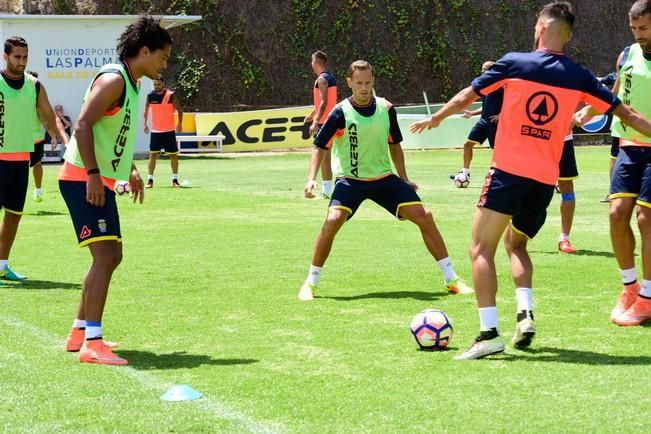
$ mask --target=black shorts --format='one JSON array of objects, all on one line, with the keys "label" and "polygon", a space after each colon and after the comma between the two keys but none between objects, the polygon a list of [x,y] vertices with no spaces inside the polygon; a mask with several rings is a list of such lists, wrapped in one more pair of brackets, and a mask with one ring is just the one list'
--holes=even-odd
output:
[{"label": "black shorts", "polygon": [[577,178],[579,174],[576,162],[573,139],[565,140],[559,167],[559,180],[563,181],[567,181],[572,180]]},{"label": "black shorts", "polygon": [[620,139],[621,138],[612,136],[611,139],[611,147],[610,154],[612,159],[616,159],[618,155],[619,151],[619,147]]},{"label": "black shorts", "polygon": [[644,206],[651,207],[651,148],[638,146],[627,146],[621,147],[613,169],[609,198],[628,197],[636,198],[636,203]]},{"label": "black shorts", "polygon": [[486,208],[512,216],[511,225],[518,232],[523,234],[529,238],[533,238],[544,224],[546,217],[546,209],[552,199],[555,189],[553,185],[544,184],[538,181],[514,175],[495,169],[491,169],[486,177],[484,186],[477,206]]},{"label": "black shorts", "polygon": [[483,118],[481,118],[473,127],[467,139],[467,140],[475,143],[479,145],[483,144],[484,141],[488,140],[490,148],[493,149],[497,128],[497,122],[492,122]]},{"label": "black shorts", "polygon": [[30,153],[30,162],[29,167],[32,167],[39,163],[40,163],[43,158],[44,154],[44,149],[45,141],[43,140],[34,144],[34,151]]},{"label": "black shorts", "polygon": [[99,241],[115,240],[121,243],[121,236],[119,216],[114,191],[104,187],[105,197],[105,203],[103,207],[94,206],[86,201],[86,182],[82,181],[64,181],[60,180],[59,183],[61,194],[69,210],[80,247],[84,247],[91,243]]},{"label": "black shorts", "polygon": [[168,132],[152,132],[150,136],[150,152],[154,153],[161,152],[159,153],[173,154],[178,153],[178,145],[176,139],[176,135],[175,131],[170,131]]},{"label": "black shorts", "polygon": [[23,211],[28,187],[29,177],[29,161],[8,161],[0,160],[0,205],[6,212],[21,215]]},{"label": "black shorts", "polygon": [[412,187],[400,178],[394,174],[372,181],[365,181],[349,178],[337,178],[330,203],[330,208],[334,208],[343,209],[349,212],[348,220],[352,217],[364,200],[369,199],[381,206],[398,218],[400,218],[399,211],[403,205],[423,204],[420,198]]}]

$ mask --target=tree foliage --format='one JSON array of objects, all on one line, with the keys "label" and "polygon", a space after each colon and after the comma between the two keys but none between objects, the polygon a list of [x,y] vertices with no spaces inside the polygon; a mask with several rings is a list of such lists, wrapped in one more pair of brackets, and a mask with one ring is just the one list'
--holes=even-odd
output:
[{"label": "tree foliage", "polygon": [[[203,111],[248,106],[258,107],[309,104],[313,76],[310,66],[310,54],[318,48],[328,54],[332,70],[339,80],[340,93],[346,94],[344,75],[348,64],[359,57],[369,60],[377,71],[377,92],[400,104],[422,101],[422,91],[427,92],[431,101],[445,100],[471,81],[485,60],[496,59],[508,51],[528,51],[532,46],[536,11],[550,0],[277,0],[266,2],[255,0],[45,0],[31,3],[39,5],[30,13],[133,14],[145,12],[157,15],[202,15],[200,22],[171,29],[175,42],[168,74],[170,83],[183,91],[186,106]],[[569,54],[599,74],[612,72],[618,52],[633,41],[626,21],[630,0],[573,0],[577,18],[574,37],[568,48]]]}]

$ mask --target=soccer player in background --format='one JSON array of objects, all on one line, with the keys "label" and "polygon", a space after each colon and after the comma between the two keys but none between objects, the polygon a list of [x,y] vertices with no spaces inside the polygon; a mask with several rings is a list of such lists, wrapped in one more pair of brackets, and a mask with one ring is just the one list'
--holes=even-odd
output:
[{"label": "soccer player in background", "polygon": [[138,200],[142,203],[144,196],[144,184],[133,162],[139,101],[138,79],[144,76],[154,79],[165,70],[171,51],[172,39],[157,19],[147,16],[140,16],[136,22],[129,25],[119,38],[117,47],[120,63],[104,65],[88,87],[74,133],[64,156],[65,160],[59,176],[60,189],[70,213],[80,247],[89,247],[92,258],[91,266],[83,280],[83,290],[77,314],[66,343],[66,351],[79,351],[79,362],[118,365],[124,365],[128,362],[111,351],[114,345],[103,340],[101,325],[105,303],[112,274],[122,260],[122,243],[119,216],[115,198],[114,186],[117,179],[128,179],[134,203]]},{"label": "soccer player in background", "polygon": [[[50,140],[53,150],[56,146],[56,133],[50,134],[44,131],[43,126],[44,122],[39,111],[37,109],[37,116],[34,123],[34,151],[30,153],[30,166],[32,169],[32,174],[34,181],[34,193],[33,198],[35,202],[40,203],[42,200],[42,184],[43,174],[42,159],[44,155],[44,144]],[[55,106],[54,117],[58,128],[62,129],[66,133],[65,140],[67,142],[69,135],[68,131],[58,117]],[[38,73],[31,71],[27,71],[27,73],[38,79]]]},{"label": "soccer player in background", "polygon": [[24,38],[12,37],[5,40],[4,51],[5,68],[0,74],[0,92],[3,96],[1,104],[0,119],[3,126],[0,130],[0,206],[5,210],[0,232],[0,279],[16,281],[23,280],[27,277],[13,271],[10,267],[8,261],[23,211],[29,179],[30,152],[34,151],[34,131],[39,112],[48,129],[63,139],[65,135],[57,126],[54,114],[43,85],[33,76],[25,73],[28,57],[28,45]]},{"label": "soccer player in background", "polygon": [[[391,103],[373,95],[374,75],[372,67],[367,61],[359,60],[350,64],[347,81],[353,95],[344,100],[333,109],[315,140],[310,163],[308,181],[304,189],[304,197],[314,197],[313,192],[319,167],[328,151],[328,144],[332,141],[333,170],[336,180],[326,220],[317,238],[308,275],[298,294],[299,299],[305,301],[312,300],[319,281],[320,274],[329,254],[336,235],[346,221],[350,219],[364,200],[371,199],[400,220],[409,220],[419,227],[427,249],[437,262],[443,274],[448,291],[455,293],[473,292],[455,273],[444,242],[434,222],[431,212],[425,208],[416,192],[417,186],[408,178],[401,146],[402,137],[397,121],[397,114]],[[393,172],[392,161],[398,175]]]},{"label": "soccer player in background", "polygon": [[[314,109],[305,117],[304,123],[310,123],[310,127],[309,131],[311,136],[316,136],[319,132],[325,122],[327,117],[338,102],[336,80],[334,76],[327,68],[327,55],[321,51],[315,51],[311,57],[311,63],[312,69],[317,77],[314,83],[313,92]],[[322,177],[322,193],[323,197],[329,199],[332,193],[332,179],[331,156],[328,148],[321,167]]]},{"label": "soccer player in background", "polygon": [[[651,134],[647,131],[640,133],[629,120],[616,114],[611,127],[613,137],[619,138],[619,152],[613,168],[610,191],[610,226],[611,240],[624,286],[619,299],[610,316],[611,320],[620,325],[627,326],[639,325],[651,319]],[[637,43],[623,49],[617,60],[618,79],[613,89],[623,101],[647,118],[651,118],[651,0],[638,0],[632,6],[629,12],[629,24]],[[635,238],[630,222],[636,204],[638,205],[637,220],[641,236],[642,252],[642,286],[638,282],[634,256]]]},{"label": "soccer player in background", "polygon": [[[32,176],[34,180],[34,191],[33,198],[35,202],[42,202],[42,184],[43,174],[42,159],[44,154],[45,134],[40,115],[37,109],[37,115],[34,124],[34,150],[30,154],[30,167],[32,170]],[[38,73],[31,71],[25,71],[30,75],[31,75],[38,80]]]},{"label": "soccer player in background", "polygon": [[[148,176],[146,188],[153,188],[154,173],[158,156],[164,152],[170,159],[172,174],[172,186],[176,188],[180,187],[178,180],[178,145],[176,139],[176,133],[182,131],[183,110],[177,93],[165,87],[165,78],[161,75],[153,79],[154,90],[147,95],[144,112],[144,133],[149,134],[148,118],[150,107],[152,112],[152,123],[150,139],[150,152],[148,164]],[[174,113],[176,109],[178,120],[175,126],[174,122]]]},{"label": "soccer player in background", "polygon": [[[559,251],[572,254],[576,252],[570,241],[569,237],[572,227],[576,204],[576,197],[574,187],[574,180],[578,178],[579,174],[575,154],[574,146],[573,123],[565,139],[559,170],[559,178],[557,184],[557,189],[561,196],[560,212],[561,220],[561,232],[558,242],[558,247]],[[611,80],[613,79],[612,75],[607,75],[609,76],[597,78],[600,83],[610,88],[612,85]],[[611,86],[607,85],[611,82]]]},{"label": "soccer player in background", "polygon": [[559,174],[557,182],[557,189],[561,196],[560,210],[561,222],[561,233],[558,240],[558,248],[560,252],[572,254],[576,252],[569,239],[575,212],[575,200],[574,181],[579,175],[575,157],[574,144],[574,139],[571,125],[569,131],[565,137],[561,157],[559,164]]},{"label": "soccer player in background", "polygon": [[561,1],[548,4],[540,10],[535,27],[535,51],[527,53],[509,53],[455,96],[430,118],[412,124],[410,128],[413,133],[436,127],[447,117],[458,112],[480,97],[503,87],[504,93],[501,118],[511,120],[498,124],[493,162],[482,191],[473,223],[470,253],[480,321],[480,333],[468,350],[456,356],[457,360],[476,359],[504,351],[505,347],[499,328],[496,303],[497,279],[494,256],[503,233],[516,289],[517,321],[512,343],[517,347],[529,347],[535,334],[533,311],[532,282],[533,267],[527,249],[527,243],[542,227],[559,173],[559,166],[566,134],[569,129],[575,109],[582,102],[588,103],[601,112],[613,112],[633,127],[647,134],[651,132],[651,122],[634,112],[601,84],[591,72],[569,59],[562,51],[571,37],[574,20],[571,4]]},{"label": "soccer player in background", "polygon": [[[494,141],[497,128],[497,124],[502,103],[503,92],[500,90],[481,98],[482,103],[482,107],[472,111],[464,110],[463,117],[467,119],[473,116],[480,115],[480,118],[474,126],[469,134],[467,139],[463,146],[463,165],[461,170],[455,175],[449,177],[454,180],[458,175],[470,181],[470,166],[473,156],[473,147],[477,145],[481,146],[487,139],[492,150],[494,147]],[[491,61],[487,61],[482,64],[482,73],[488,70],[495,62]]]}]

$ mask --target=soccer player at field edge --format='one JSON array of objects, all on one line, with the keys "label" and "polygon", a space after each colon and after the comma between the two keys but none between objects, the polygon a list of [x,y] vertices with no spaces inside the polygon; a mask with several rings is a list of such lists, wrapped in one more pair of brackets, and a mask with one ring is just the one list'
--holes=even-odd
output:
[{"label": "soccer player at field edge", "polygon": [[[176,134],[182,131],[183,110],[177,93],[166,87],[164,78],[161,74],[153,80],[154,91],[147,95],[144,112],[144,133],[149,134],[148,118],[150,106],[152,113],[152,124],[150,140],[150,152],[148,164],[148,176],[146,188],[153,188],[154,174],[158,155],[164,153],[169,156],[172,173],[172,187],[181,188],[178,179],[178,145],[176,139]],[[174,113],[176,109],[178,120],[176,126],[174,122]]]},{"label": "soccer player at field edge", "polygon": [[[631,128],[632,124],[625,118],[617,115],[612,122],[612,135],[619,139],[619,152],[613,168],[609,198],[610,202],[610,232],[614,253],[620,269],[623,285],[618,302],[611,312],[610,319],[621,326],[630,326],[639,325],[651,319],[651,136],[648,132],[640,133]],[[613,90],[624,103],[629,105],[647,118],[651,118],[651,0],[638,0],[632,6],[629,12],[629,24],[637,43],[625,48],[617,60],[618,77]],[[630,222],[636,204],[638,205],[637,220],[642,242],[642,285],[638,283],[634,257],[635,245],[635,237]]]},{"label": "soccer player at field edge", "polygon": [[517,321],[512,343],[517,348],[529,346],[535,334],[532,293],[533,266],[527,251],[527,243],[542,227],[558,176],[565,135],[569,129],[575,109],[583,101],[604,113],[613,112],[635,128],[647,134],[651,131],[651,123],[623,103],[595,78],[591,72],[575,63],[562,52],[571,37],[574,18],[569,2],[555,2],[542,7],[535,28],[535,51],[527,53],[508,53],[488,71],[473,81],[471,86],[461,91],[429,119],[413,123],[410,128],[413,133],[436,127],[447,117],[466,107],[480,96],[504,87],[502,118],[511,122],[499,122],[492,165],[482,191],[473,223],[470,253],[480,321],[480,333],[468,350],[456,356],[457,360],[477,359],[504,351],[505,347],[499,329],[496,302],[497,278],[494,260],[496,249],[503,234],[516,289]]},{"label": "soccer player at field edge", "polygon": [[[304,118],[304,123],[310,123],[310,136],[315,137],[323,126],[329,114],[337,103],[338,99],[336,81],[335,77],[327,68],[327,54],[321,51],[315,51],[311,57],[311,66],[314,73],[317,77],[314,83],[313,90],[314,109]],[[332,181],[331,154],[328,149],[321,167],[322,177],[322,193],[323,197],[329,199],[332,193]]]},{"label": "soccer player at field edge", "polygon": [[125,365],[127,361],[113,353],[114,344],[103,340],[101,326],[103,313],[111,277],[122,258],[122,250],[120,224],[114,189],[116,179],[128,179],[134,202],[144,202],[144,184],[133,162],[139,102],[138,80],[144,76],[153,78],[161,74],[167,66],[172,42],[169,32],[160,26],[159,20],[148,16],[141,16],[120,35],[117,47],[120,63],[104,65],[88,87],[74,133],[64,156],[65,160],[59,176],[60,189],[70,213],[80,247],[88,246],[93,261],[83,281],[83,290],[77,314],[66,343],[66,351],[79,351],[79,362],[118,365]]},{"label": "soccer player at field edge", "polygon": [[25,73],[28,57],[28,45],[25,39],[18,37],[12,37],[5,40],[4,51],[5,68],[0,74],[0,124],[4,125],[0,132],[0,206],[5,210],[0,232],[0,279],[16,281],[23,280],[27,277],[13,271],[9,265],[8,261],[23,211],[29,179],[30,152],[34,151],[34,131],[39,111],[49,131],[58,136],[64,141],[65,133],[57,127],[53,110],[49,102],[45,87],[34,77]]},{"label": "soccer player at field edge", "polygon": [[[333,109],[315,140],[310,162],[308,180],[304,190],[305,197],[313,197],[318,170],[327,152],[327,145],[332,141],[332,153],[333,171],[336,181],[325,222],[317,238],[308,275],[298,294],[299,299],[305,301],[312,300],[318,284],[321,271],[328,257],[336,235],[346,221],[350,219],[364,200],[370,199],[401,220],[409,220],[419,227],[427,249],[437,262],[443,273],[448,291],[455,293],[473,292],[455,273],[444,242],[434,222],[432,213],[424,207],[416,191],[417,185],[409,180],[405,167],[404,156],[400,143],[402,139],[395,109],[389,101],[373,95],[374,75],[373,68],[367,61],[359,60],[350,64],[347,81],[353,95],[344,100]],[[395,167],[397,175],[393,172],[391,161]]]}]

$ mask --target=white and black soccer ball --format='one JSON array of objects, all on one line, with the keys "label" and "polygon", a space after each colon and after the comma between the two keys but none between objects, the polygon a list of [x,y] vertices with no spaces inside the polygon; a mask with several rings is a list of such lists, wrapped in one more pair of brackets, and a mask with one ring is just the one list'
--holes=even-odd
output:
[{"label": "white and black soccer ball", "polygon": [[454,176],[453,181],[454,185],[458,188],[466,188],[469,186],[470,180],[470,174],[468,173],[467,175],[462,172],[459,172]]},{"label": "white and black soccer ball", "polygon": [[130,187],[128,182],[126,181],[118,181],[115,187],[115,191],[118,195],[122,195],[126,193],[130,192]]},{"label": "white and black soccer ball", "polygon": [[445,313],[437,309],[426,309],[415,316],[412,321],[410,327],[411,332],[415,339],[419,347],[423,350],[442,350],[446,348],[453,336],[453,330],[451,322]]}]

